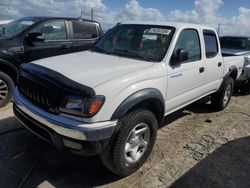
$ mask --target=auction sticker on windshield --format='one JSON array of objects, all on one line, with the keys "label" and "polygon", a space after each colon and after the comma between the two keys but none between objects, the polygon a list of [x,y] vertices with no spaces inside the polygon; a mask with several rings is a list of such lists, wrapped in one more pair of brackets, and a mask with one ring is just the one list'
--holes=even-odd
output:
[{"label": "auction sticker on windshield", "polygon": [[149,33],[153,34],[157,34],[168,35],[171,33],[171,30],[163,28],[151,28],[149,31]]}]

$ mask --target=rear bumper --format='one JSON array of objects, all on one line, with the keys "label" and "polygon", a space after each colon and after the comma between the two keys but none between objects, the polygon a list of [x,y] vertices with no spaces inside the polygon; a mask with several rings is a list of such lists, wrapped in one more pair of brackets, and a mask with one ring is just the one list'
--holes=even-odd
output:
[{"label": "rear bumper", "polygon": [[32,104],[28,101],[15,89],[13,93],[14,104],[13,107],[14,113],[18,120],[28,129],[33,133],[44,140],[52,144],[61,149],[66,149],[78,154],[85,155],[95,155],[100,153],[105,146],[112,135],[117,125],[117,121],[108,121],[96,123],[86,123],[61,116],[52,114],[45,111],[39,108]]}]

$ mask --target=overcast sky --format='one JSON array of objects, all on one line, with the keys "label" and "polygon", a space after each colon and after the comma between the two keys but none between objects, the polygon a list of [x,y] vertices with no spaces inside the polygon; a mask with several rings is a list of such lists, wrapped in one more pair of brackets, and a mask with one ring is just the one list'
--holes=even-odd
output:
[{"label": "overcast sky", "polygon": [[155,21],[177,21],[197,23],[207,24],[217,28],[219,23],[221,26],[220,34],[241,34],[250,35],[250,0],[0,0],[0,20],[9,19],[16,19],[25,16],[62,16],[79,17],[82,10],[85,18],[90,18],[90,9],[94,8],[94,19],[100,22],[105,30],[118,22],[135,20],[134,21],[148,20]]}]

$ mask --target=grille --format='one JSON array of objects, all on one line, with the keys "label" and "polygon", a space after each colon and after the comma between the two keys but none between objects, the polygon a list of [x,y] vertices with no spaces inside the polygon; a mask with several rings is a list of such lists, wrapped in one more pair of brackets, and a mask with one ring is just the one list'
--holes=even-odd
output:
[{"label": "grille", "polygon": [[30,79],[23,76],[20,76],[18,82],[18,88],[19,90],[25,97],[27,99],[32,103],[38,106],[47,111],[55,113],[58,113],[59,100],[59,96],[57,92],[52,88],[48,86],[45,86],[34,81]]}]

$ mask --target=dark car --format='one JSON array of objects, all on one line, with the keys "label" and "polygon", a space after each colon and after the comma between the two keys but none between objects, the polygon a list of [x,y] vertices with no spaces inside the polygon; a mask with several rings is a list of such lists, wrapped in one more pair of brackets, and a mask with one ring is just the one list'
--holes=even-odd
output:
[{"label": "dark car", "polygon": [[19,68],[22,63],[26,63],[35,60],[47,57],[80,51],[89,49],[99,38],[103,33],[100,25],[98,22],[74,18],[50,17],[25,17],[0,26],[0,107],[4,106],[11,100],[12,90],[15,84]]}]

